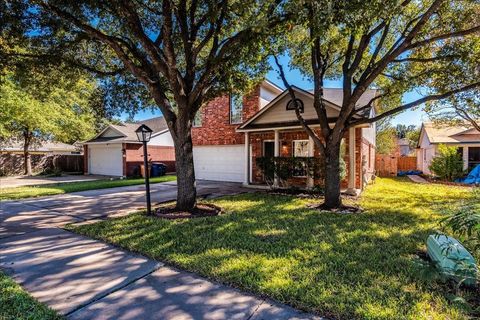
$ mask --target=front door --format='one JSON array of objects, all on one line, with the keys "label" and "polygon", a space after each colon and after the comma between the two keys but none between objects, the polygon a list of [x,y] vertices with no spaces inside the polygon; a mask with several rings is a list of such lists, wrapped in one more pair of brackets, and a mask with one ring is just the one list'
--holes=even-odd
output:
[{"label": "front door", "polygon": [[263,152],[263,156],[266,157],[274,157],[274,141],[264,141],[263,144],[264,147]]}]

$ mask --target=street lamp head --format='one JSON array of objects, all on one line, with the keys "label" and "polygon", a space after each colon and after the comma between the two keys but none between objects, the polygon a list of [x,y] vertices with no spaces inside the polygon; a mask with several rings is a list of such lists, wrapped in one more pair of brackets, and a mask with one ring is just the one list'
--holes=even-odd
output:
[{"label": "street lamp head", "polygon": [[135,132],[137,136],[139,142],[148,142],[150,139],[153,131],[147,126],[144,124],[142,124]]}]

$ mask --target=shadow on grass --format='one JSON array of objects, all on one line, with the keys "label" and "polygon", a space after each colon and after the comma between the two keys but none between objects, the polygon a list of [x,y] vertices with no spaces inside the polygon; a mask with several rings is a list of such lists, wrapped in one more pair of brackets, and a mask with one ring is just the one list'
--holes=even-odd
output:
[{"label": "shadow on grass", "polygon": [[335,318],[418,318],[420,314],[432,317],[462,318],[462,312],[449,304],[441,292],[436,292],[434,286],[423,281],[416,276],[412,257],[415,252],[424,248],[425,239],[436,228],[439,214],[431,208],[441,203],[450,205],[467,198],[465,193],[415,185],[400,180],[384,180],[373,186],[361,200],[365,213],[341,215],[305,208],[309,201],[287,196],[275,196],[258,193],[223,198],[212,201],[225,209],[228,214],[214,218],[168,221],[136,215],[77,228],[78,232],[106,240],[126,248],[238,287],[271,297],[299,308]]}]

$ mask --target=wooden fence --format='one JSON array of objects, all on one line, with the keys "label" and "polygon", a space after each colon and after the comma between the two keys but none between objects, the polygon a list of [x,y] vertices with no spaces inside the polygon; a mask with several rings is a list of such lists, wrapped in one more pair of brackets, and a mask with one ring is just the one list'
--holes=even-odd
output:
[{"label": "wooden fence", "polygon": [[[59,155],[37,154],[31,154],[32,167],[33,173],[38,173],[56,169],[68,173],[76,173],[83,172],[83,155]],[[19,175],[24,173],[24,159],[22,154],[15,154],[5,153],[0,155],[0,176],[5,175]]]},{"label": "wooden fence", "polygon": [[399,171],[416,170],[416,157],[401,157],[389,155],[376,154],[376,175],[382,177],[387,177],[396,176]]}]

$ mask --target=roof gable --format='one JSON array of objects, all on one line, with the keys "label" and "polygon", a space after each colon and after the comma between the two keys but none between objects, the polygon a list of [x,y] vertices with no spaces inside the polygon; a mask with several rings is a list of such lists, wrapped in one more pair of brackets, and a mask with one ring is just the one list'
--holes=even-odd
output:
[{"label": "roof gable", "polygon": [[430,122],[426,122],[422,124],[422,128],[431,143],[435,144],[442,143],[480,143],[480,132],[470,127],[466,123],[465,125],[451,126],[439,126],[434,123]]},{"label": "roof gable", "polygon": [[[288,90],[285,90],[278,96],[253,116],[240,126],[238,130],[245,130],[262,127],[265,127],[269,125],[280,126],[284,125],[286,126],[299,125],[295,110],[287,110],[287,105],[291,98]],[[319,119],[313,105],[314,97],[312,93],[292,85],[292,89],[293,89],[297,98],[301,99],[304,105],[304,111],[302,115],[306,122],[313,122]],[[327,117],[332,120],[337,118],[342,107],[324,98],[327,112]],[[371,115],[370,110],[367,110],[366,116]]]}]

